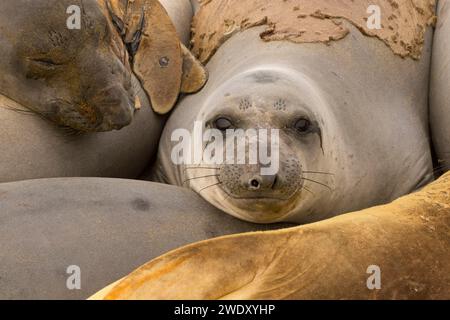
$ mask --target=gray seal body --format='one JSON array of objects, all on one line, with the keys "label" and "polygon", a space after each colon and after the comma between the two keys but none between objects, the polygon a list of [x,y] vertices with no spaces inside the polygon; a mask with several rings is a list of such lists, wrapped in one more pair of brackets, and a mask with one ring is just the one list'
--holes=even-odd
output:
[{"label": "gray seal body", "polygon": [[450,62],[449,64],[450,41],[449,37],[450,31],[450,6],[448,1],[439,1],[438,8],[438,20],[435,32],[431,74],[430,97],[431,101],[430,119],[434,145],[438,159],[440,168],[445,171],[450,169]]},{"label": "gray seal body", "polygon": [[[0,184],[0,299],[85,299],[108,284],[124,276],[147,261],[186,244],[223,235],[260,230],[268,230],[268,227],[249,224],[223,214],[189,190],[160,184],[131,180],[84,178],[58,178],[16,182]],[[67,286],[68,279],[74,274],[70,266],[79,267],[81,272],[81,290],[69,290]]]}]

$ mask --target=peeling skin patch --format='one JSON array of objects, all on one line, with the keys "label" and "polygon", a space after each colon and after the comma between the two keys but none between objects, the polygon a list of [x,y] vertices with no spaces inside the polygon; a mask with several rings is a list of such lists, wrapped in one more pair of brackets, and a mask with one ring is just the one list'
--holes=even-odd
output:
[{"label": "peeling skin patch", "polygon": [[[344,26],[343,21],[347,21],[355,26],[365,35],[378,38],[391,48],[394,53],[404,58],[420,59],[427,27],[436,23],[435,10],[436,0],[201,0],[201,8],[194,19],[193,25],[192,52],[205,64],[223,43],[236,33],[257,26],[266,26],[265,30],[260,34],[261,39],[265,41],[287,40],[296,43],[314,43],[318,42],[327,43],[345,38],[350,30]],[[370,5],[378,5],[381,10],[381,29],[368,29],[367,20],[372,14],[367,12]]]}]

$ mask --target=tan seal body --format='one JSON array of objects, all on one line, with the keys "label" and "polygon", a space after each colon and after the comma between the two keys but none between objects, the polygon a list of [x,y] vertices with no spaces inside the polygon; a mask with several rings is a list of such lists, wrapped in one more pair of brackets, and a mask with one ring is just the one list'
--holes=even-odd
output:
[{"label": "tan seal body", "polygon": [[[146,264],[115,284],[93,297],[99,299],[403,299],[450,299],[450,293],[450,193],[450,173],[447,174],[421,191],[402,198],[390,204],[340,216],[329,220],[286,230],[235,235],[197,243],[171,252]],[[369,290],[375,282],[369,278],[375,274],[373,270],[381,271],[380,289]]]},{"label": "tan seal body", "polygon": [[450,54],[450,41],[449,37],[450,31],[450,4],[448,0],[439,1],[438,16],[438,21],[435,32],[432,63],[431,76],[430,97],[431,101],[431,119],[430,119],[434,145],[435,146],[440,168],[446,170],[450,169]]},{"label": "tan seal body", "polygon": [[174,24],[175,19],[188,18],[191,7],[186,7],[186,2],[176,1],[166,5],[174,16],[170,17],[163,5],[157,0],[100,0],[99,4],[105,6],[117,30],[121,36],[131,56],[133,70],[149,97],[154,111],[160,114],[168,113],[174,107],[180,92],[189,93],[198,91],[205,83],[207,79],[206,72],[199,62],[194,58],[180,41],[179,34],[186,25],[183,21],[177,23],[178,29]]},{"label": "tan seal body", "polygon": [[[347,18],[336,19],[349,33],[339,41],[296,43],[292,41],[263,41],[260,34],[266,30],[266,25],[253,27],[236,32],[220,46],[207,65],[210,75],[209,81],[202,91],[181,101],[167,123],[160,143],[156,175],[159,180],[193,189],[209,202],[226,212],[244,220],[263,223],[283,221],[304,223],[321,220],[339,214],[389,202],[422,186],[433,179],[428,120],[428,89],[432,31],[428,24],[434,15],[426,10],[417,16],[418,8],[410,8],[409,15],[416,17],[413,23],[421,26],[411,35],[410,26],[396,23],[393,31],[406,36],[402,40],[405,44],[411,36],[421,44],[403,59],[402,54],[377,37],[362,32]],[[175,165],[180,156],[172,154],[179,141],[171,141],[172,134],[178,129],[185,129],[193,134],[194,121],[201,121],[204,130],[209,128],[252,129],[279,129],[280,140],[279,167],[277,174],[262,176],[260,167],[231,164],[209,165],[202,163]],[[208,34],[215,25],[216,15],[204,16],[210,4],[214,8],[213,0],[200,9],[194,26],[196,35]],[[235,14],[240,17],[246,7],[224,7],[220,15]],[[207,44],[197,49],[210,50]]]},{"label": "tan seal body", "polygon": [[[203,6],[199,9],[194,22],[193,51],[204,62],[208,60],[224,42],[236,33],[258,26],[264,26],[264,31],[260,33],[260,38],[265,41],[286,40],[297,43],[308,43],[321,42],[326,43],[342,39],[348,35],[350,31],[341,21],[346,20],[366,35],[378,38],[391,48],[395,54],[405,57],[410,56],[418,59],[421,54],[426,26],[434,23],[434,0],[421,0],[417,1],[405,0],[394,1],[382,0],[294,0],[290,1],[280,0],[267,1],[263,0],[199,0]],[[370,16],[374,13],[380,13],[380,28],[370,28]]]}]

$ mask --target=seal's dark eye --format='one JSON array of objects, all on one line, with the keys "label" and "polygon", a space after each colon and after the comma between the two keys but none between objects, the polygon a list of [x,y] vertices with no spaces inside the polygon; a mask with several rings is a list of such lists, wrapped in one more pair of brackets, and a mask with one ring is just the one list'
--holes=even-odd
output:
[{"label": "seal's dark eye", "polygon": [[52,59],[46,58],[29,58],[26,63],[26,67],[25,69],[26,73],[26,77],[32,79],[36,79],[49,78],[58,71],[61,64],[56,62]]},{"label": "seal's dark eye", "polygon": [[32,59],[32,62],[39,65],[43,67],[53,67],[58,65],[58,63],[57,63],[51,59],[45,58],[41,59]]},{"label": "seal's dark eye", "polygon": [[47,57],[42,57],[44,58],[30,58],[29,60],[30,62],[29,67],[34,68],[42,69],[46,69],[53,70],[62,65],[59,63],[52,59]]},{"label": "seal's dark eye", "polygon": [[311,127],[311,123],[308,119],[304,118],[300,118],[302,119],[297,120],[294,125],[295,130],[300,133],[307,133],[310,131]]},{"label": "seal's dark eye", "polygon": [[227,118],[223,117],[218,117],[214,122],[214,126],[219,130],[224,131],[228,129],[231,129],[233,125],[231,121]]}]

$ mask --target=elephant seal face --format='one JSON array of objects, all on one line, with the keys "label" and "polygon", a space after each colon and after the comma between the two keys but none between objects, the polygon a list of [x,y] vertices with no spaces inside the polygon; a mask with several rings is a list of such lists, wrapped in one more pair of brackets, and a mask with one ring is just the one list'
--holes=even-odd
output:
[{"label": "elephant seal face", "polygon": [[[184,171],[184,180],[189,182],[191,187],[208,201],[230,214],[248,221],[260,223],[286,221],[291,214],[306,215],[313,202],[322,200],[320,195],[313,196],[310,185],[315,183],[325,190],[324,195],[329,193],[327,182],[322,179],[327,178],[329,173],[324,162],[322,134],[325,129],[323,120],[319,113],[321,103],[303,82],[282,71],[270,68],[250,71],[231,79],[216,90],[200,112],[199,120],[205,123],[205,129],[212,129],[222,133],[224,148],[218,152],[223,153],[225,161],[213,163],[204,161],[200,164],[187,166]],[[248,142],[245,149],[245,161],[230,161],[226,156],[231,149],[236,157],[239,153],[239,144],[244,141]],[[250,162],[253,147],[258,148],[257,155],[258,161]],[[203,150],[208,150],[208,141]],[[216,136],[214,141],[222,139]],[[248,133],[244,136],[241,131]]]},{"label": "elephant seal face", "polygon": [[[82,132],[107,131],[124,127],[131,122],[134,111],[135,94],[131,84],[131,71],[126,50],[100,5],[96,0],[47,0],[19,1],[5,0],[0,3],[0,66],[2,70],[0,77],[0,93],[49,120],[63,127],[67,127]],[[66,20],[71,16],[66,11],[72,4],[80,7],[81,29],[68,29]]]}]

